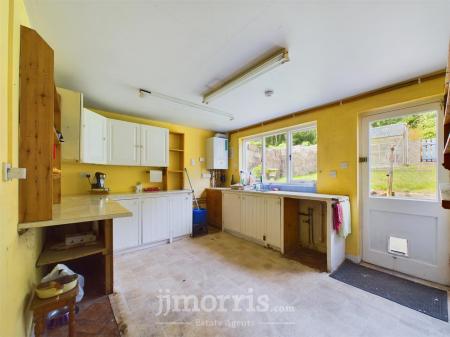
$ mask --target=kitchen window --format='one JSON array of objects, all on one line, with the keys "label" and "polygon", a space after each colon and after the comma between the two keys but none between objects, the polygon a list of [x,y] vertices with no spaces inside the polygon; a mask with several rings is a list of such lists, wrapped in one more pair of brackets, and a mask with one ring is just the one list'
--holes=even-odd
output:
[{"label": "kitchen window", "polygon": [[314,182],[317,180],[317,130],[316,123],[309,123],[284,130],[245,138],[242,143],[242,156],[241,169],[248,173],[250,173],[258,180],[262,177],[264,183],[289,184],[302,183],[307,181]]}]

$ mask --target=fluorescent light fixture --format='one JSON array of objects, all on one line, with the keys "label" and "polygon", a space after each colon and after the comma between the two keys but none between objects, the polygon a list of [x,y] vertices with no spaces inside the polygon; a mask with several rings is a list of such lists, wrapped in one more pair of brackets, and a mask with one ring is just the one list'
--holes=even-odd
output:
[{"label": "fluorescent light fixture", "polygon": [[234,116],[231,114],[217,109],[202,105],[182,99],[157,92],[148,90],[139,87],[138,93],[141,98],[146,94],[174,103],[181,105],[187,106],[192,108],[201,110],[218,115],[228,118],[230,121],[234,119]]},{"label": "fluorescent light fixture", "polygon": [[267,58],[245,71],[228,80],[223,84],[219,87],[210,91],[204,95],[203,99],[203,103],[208,103],[217,98],[242,85],[250,81],[274,68],[284,63],[289,61],[288,50],[283,48],[277,51],[271,55]]}]

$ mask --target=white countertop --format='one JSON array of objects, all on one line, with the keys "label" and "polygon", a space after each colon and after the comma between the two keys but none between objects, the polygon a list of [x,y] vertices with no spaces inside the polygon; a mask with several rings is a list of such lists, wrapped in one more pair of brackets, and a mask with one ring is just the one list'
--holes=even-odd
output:
[{"label": "white countertop", "polygon": [[192,191],[190,190],[172,190],[168,191],[146,192],[139,193],[131,192],[115,193],[111,193],[103,195],[101,196],[109,198],[113,200],[128,199],[147,197],[158,196],[170,195],[175,194],[179,194],[192,193]]},{"label": "white countertop", "polygon": [[266,191],[244,190],[236,190],[228,189],[223,191],[236,193],[255,194],[273,196],[283,197],[290,198],[303,199],[323,201],[329,201],[333,200],[340,201],[349,200],[348,196],[342,195],[321,194],[317,193],[298,192],[282,191]]},{"label": "white countertop", "polygon": [[122,206],[117,202],[105,195],[82,195],[78,196],[62,196],[60,204],[54,204],[52,211],[52,220],[21,223],[18,224],[18,229],[36,228],[54,226],[75,223],[101,220],[132,216],[132,212]]}]

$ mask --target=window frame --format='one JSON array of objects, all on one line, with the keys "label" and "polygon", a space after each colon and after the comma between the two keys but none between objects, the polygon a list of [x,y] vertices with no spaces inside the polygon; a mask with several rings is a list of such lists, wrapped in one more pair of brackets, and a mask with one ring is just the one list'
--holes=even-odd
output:
[{"label": "window frame", "polygon": [[[246,144],[250,141],[260,140],[262,144],[262,155],[261,172],[263,183],[275,183],[266,180],[266,163],[265,159],[266,155],[266,137],[274,136],[282,134],[286,134],[286,182],[277,182],[276,185],[299,185],[312,182],[316,184],[318,179],[314,180],[294,180],[292,176],[292,136],[294,132],[305,131],[312,129],[316,129],[316,136],[318,139],[317,121],[310,122],[304,123],[290,127],[257,134],[241,138],[240,145],[240,153],[239,170],[247,171],[247,149]],[[317,154],[319,149],[317,147]],[[318,171],[317,167],[316,171]]]}]

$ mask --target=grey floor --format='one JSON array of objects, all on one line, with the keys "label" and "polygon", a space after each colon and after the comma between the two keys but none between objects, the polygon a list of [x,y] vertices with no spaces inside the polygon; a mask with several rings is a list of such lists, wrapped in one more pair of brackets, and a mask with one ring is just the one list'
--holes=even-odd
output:
[{"label": "grey floor", "polygon": [[[111,297],[112,306],[120,326],[128,331],[126,335],[132,337],[162,336],[272,336],[276,337],[299,336],[331,336],[335,337],[406,336],[450,336],[450,324],[438,320],[385,299],[330,278],[327,273],[320,273],[297,262],[283,258],[279,253],[224,233],[217,233],[198,238],[181,240],[171,244],[120,255],[115,258],[116,295]],[[192,306],[181,307],[186,311],[171,310],[166,314],[158,315],[160,304],[158,296],[167,294],[193,296],[200,302],[204,299],[205,309],[210,309],[212,301],[225,298],[222,310],[204,311],[192,311]],[[263,299],[268,306],[268,310],[253,311],[254,307],[244,300],[236,305],[232,297],[229,301],[226,295],[235,296],[249,295],[254,301]]]}]

